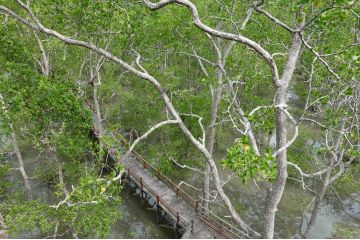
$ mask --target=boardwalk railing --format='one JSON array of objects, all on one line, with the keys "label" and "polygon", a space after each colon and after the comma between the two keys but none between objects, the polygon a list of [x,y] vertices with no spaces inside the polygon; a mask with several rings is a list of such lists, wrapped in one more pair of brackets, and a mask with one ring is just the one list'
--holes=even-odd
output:
[{"label": "boardwalk railing", "polygon": [[176,221],[177,224],[182,226],[186,228],[191,226],[191,222],[190,222],[182,216],[174,209],[170,206],[161,198],[159,196],[149,185],[144,182],[142,177],[137,176],[130,168],[126,168],[126,173],[130,178],[131,176],[133,181],[137,182],[138,186],[140,186],[141,191],[144,191],[144,189],[150,194],[154,196],[156,199],[156,203],[169,213],[173,216]]},{"label": "boardwalk railing", "polygon": [[149,163],[140,155],[134,151],[132,153],[136,160],[140,162],[143,166],[143,167],[148,169],[155,176],[169,187],[175,191],[177,196],[181,196],[184,200],[193,207],[196,208],[197,205],[197,201],[192,198],[192,197],[179,187],[167,177],[162,173],[161,174],[160,169],[156,168]]},{"label": "boardwalk railing", "polygon": [[[177,196],[179,196],[183,199],[194,208],[194,211],[198,213],[198,217],[206,224],[221,235],[228,238],[250,238],[250,236],[236,227],[232,224],[226,221],[204,207],[199,204],[200,201],[194,199],[177,185],[173,182],[156,168],[147,161],[140,155],[134,151],[132,153],[135,159],[142,164],[142,166],[150,171],[157,179],[161,181],[176,192]],[[180,214],[166,204],[167,203],[160,198],[160,202],[164,206],[176,217],[178,222],[184,222],[186,227],[191,226],[191,223],[183,217],[178,215]],[[141,183],[151,192],[151,194],[158,198],[155,192],[152,192],[151,187],[146,185],[145,183]],[[140,178],[132,174],[137,180],[140,184]]]},{"label": "boardwalk railing", "polygon": [[221,218],[217,215],[209,210],[200,205],[198,207],[198,212],[202,213],[198,216],[210,226],[214,226],[213,229],[215,228],[219,230],[223,235],[229,238],[251,238],[248,234],[239,229],[230,223]]},{"label": "boardwalk railing", "polygon": [[[137,161],[138,161],[153,174],[160,180],[170,188],[174,190],[178,197],[179,195],[183,199],[194,208],[194,211],[198,213],[198,217],[206,224],[221,235],[230,238],[250,238],[250,236],[244,232],[237,228],[232,224],[226,221],[207,209],[200,205],[198,200],[194,200],[191,196],[181,189],[174,183],[157,169],[145,160],[144,158],[134,151],[132,153]],[[144,187],[156,198],[157,204],[161,204],[165,208],[175,217],[177,224],[182,224],[183,227],[193,227],[191,223],[172,208],[153,191],[152,188],[142,181],[142,178],[133,173],[130,169],[127,169],[128,176],[132,176],[138,183],[140,187]],[[95,135],[97,135],[98,129],[94,123],[93,128]],[[94,108],[90,102],[85,103],[94,111]],[[123,138],[121,142],[124,147],[126,144],[126,142]]]}]

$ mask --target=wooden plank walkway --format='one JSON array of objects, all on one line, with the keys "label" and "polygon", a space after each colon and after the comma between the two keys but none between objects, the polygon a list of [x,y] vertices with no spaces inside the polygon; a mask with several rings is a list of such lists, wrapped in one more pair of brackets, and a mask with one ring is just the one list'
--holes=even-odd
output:
[{"label": "wooden plank walkway", "polygon": [[135,182],[140,185],[140,178],[142,179],[144,191],[151,195],[156,199],[158,197],[164,201],[166,201],[166,205],[162,202],[159,204],[163,210],[167,212],[169,216],[173,216],[175,222],[176,220],[173,213],[168,208],[176,211],[180,217],[179,221],[181,226],[186,229],[186,231],[182,238],[190,239],[219,238],[227,238],[227,236],[217,232],[205,223],[199,218],[194,210],[194,207],[184,200],[178,195],[177,197],[176,191],[169,187],[150,172],[150,170],[146,168],[132,156],[133,157],[128,157],[122,162],[127,170],[130,171],[130,178]]},{"label": "wooden plank walkway", "polygon": [[[180,226],[186,231],[181,238],[188,239],[211,239],[215,238],[230,239],[251,238],[247,234],[240,230],[238,228],[207,209],[202,207],[198,200],[195,200],[164,175],[157,169],[156,169],[143,158],[134,151],[125,158],[121,156],[119,160],[115,157],[113,148],[106,151],[114,161],[122,163],[125,167],[127,176],[149,195],[153,196],[158,206],[166,212],[168,216],[172,217],[176,226]],[[121,143],[121,148],[123,153],[127,152],[125,148],[126,143],[123,139]],[[97,135],[96,126],[94,125],[94,131],[96,137]]]},{"label": "wooden plank walkway", "polygon": [[[153,196],[156,200],[158,206],[159,206],[170,216],[174,218],[174,221],[186,230],[182,237],[185,239],[196,239],[231,238],[235,239],[244,238],[250,238],[247,234],[240,230],[235,226],[200,205],[185,192],[177,187],[174,183],[152,166],[144,159],[135,152],[132,152],[130,156],[121,161],[125,166],[127,175],[148,194]],[[93,132],[96,138],[98,133],[96,121],[94,116]],[[109,156],[117,163],[111,148],[108,152]],[[124,140],[122,140],[121,145],[123,152],[126,152],[125,146],[126,144]],[[87,105],[91,108],[92,104],[87,101]]]}]

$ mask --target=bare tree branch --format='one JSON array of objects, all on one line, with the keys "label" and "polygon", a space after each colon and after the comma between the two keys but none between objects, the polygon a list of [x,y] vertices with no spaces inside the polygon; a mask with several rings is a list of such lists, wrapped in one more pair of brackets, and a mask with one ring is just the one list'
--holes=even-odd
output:
[{"label": "bare tree branch", "polygon": [[293,142],[297,139],[299,132],[298,124],[295,120],[287,110],[286,108],[282,107],[279,108],[286,114],[286,115],[291,121],[294,124],[295,130],[294,134],[291,140],[284,145],[280,148],[275,151],[272,156],[275,157],[280,153],[291,146]]},{"label": "bare tree branch", "polygon": [[254,8],[256,12],[260,13],[268,18],[272,21],[286,30],[291,33],[294,33],[299,31],[300,30],[295,30],[290,27],[286,24],[281,21],[272,15],[268,12],[259,7],[258,7],[255,5],[253,5]]},{"label": "bare tree branch", "polygon": [[147,138],[152,132],[161,127],[168,124],[177,124],[180,122],[177,120],[165,120],[167,121],[163,121],[153,126],[145,133],[134,141],[130,147],[127,152],[123,157],[128,156],[129,153],[133,151],[133,150],[139,142]]},{"label": "bare tree branch", "polygon": [[341,80],[337,73],[335,73],[331,67],[329,65],[321,56],[312,46],[310,46],[304,38],[303,34],[301,33],[299,33],[301,39],[304,44],[318,59],[323,63],[330,73],[336,77],[339,81]]},{"label": "bare tree branch", "polygon": [[183,169],[185,168],[191,170],[195,172],[197,172],[201,174],[204,174],[204,172],[196,168],[191,167],[185,164],[182,165],[175,160],[174,158],[170,157],[170,158],[172,161],[173,162],[179,167]]},{"label": "bare tree branch", "polygon": [[211,35],[222,38],[239,42],[246,45],[257,52],[260,56],[264,58],[267,63],[272,71],[273,81],[274,85],[279,86],[281,85],[279,78],[278,69],[274,61],[271,56],[271,54],[267,51],[260,45],[254,41],[241,35],[238,35],[217,30],[208,26],[202,22],[200,18],[196,7],[193,3],[188,0],[162,0],[157,3],[153,3],[148,0],[143,0],[146,5],[152,10],[156,10],[161,8],[167,5],[172,3],[176,3],[187,7],[190,11],[195,25],[202,30]]}]

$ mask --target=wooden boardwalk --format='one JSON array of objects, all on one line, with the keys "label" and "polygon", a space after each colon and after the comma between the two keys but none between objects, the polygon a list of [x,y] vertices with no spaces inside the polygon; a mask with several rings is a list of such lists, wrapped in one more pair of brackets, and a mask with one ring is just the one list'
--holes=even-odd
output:
[{"label": "wooden boardwalk", "polygon": [[[225,238],[200,220],[198,219],[193,207],[180,196],[176,194],[176,192],[161,181],[139,162],[132,157],[128,157],[123,163],[130,178],[140,186],[142,183],[145,193],[152,195],[156,199],[158,197],[164,201],[158,201],[161,208],[168,213],[168,215],[173,217],[175,222],[177,221],[176,215],[178,212],[180,226],[187,230],[182,238],[196,239],[213,238]],[[175,214],[171,212],[175,210]]]},{"label": "wooden boardwalk", "polygon": [[[137,184],[141,190],[141,195],[146,194],[153,197],[156,201],[157,205],[173,219],[174,225],[185,229],[185,233],[181,237],[185,239],[196,239],[231,238],[235,239],[247,237],[244,233],[231,224],[222,219],[216,215],[205,209],[185,192],[177,187],[174,183],[152,166],[138,154],[134,153],[121,161],[125,168],[127,177]],[[110,153],[112,157],[114,156]]]},{"label": "wooden boardwalk", "polygon": [[[108,152],[109,156],[116,162],[121,162],[125,167],[127,177],[139,186],[141,190],[141,197],[145,192],[148,196],[152,196],[156,201],[157,210],[161,209],[171,217],[174,223],[176,228],[180,227],[186,230],[181,238],[188,239],[203,239],[226,238],[238,239],[241,238],[250,238],[247,234],[240,230],[235,226],[221,218],[207,209],[204,208],[198,203],[201,202],[192,198],[164,175],[150,164],[143,158],[134,151],[128,156],[118,161],[115,157],[111,148]],[[96,138],[98,134],[97,125],[94,121],[93,128],[93,133]],[[124,145],[126,145],[123,141],[122,146],[125,153]],[[90,103],[86,104],[91,107]]]}]

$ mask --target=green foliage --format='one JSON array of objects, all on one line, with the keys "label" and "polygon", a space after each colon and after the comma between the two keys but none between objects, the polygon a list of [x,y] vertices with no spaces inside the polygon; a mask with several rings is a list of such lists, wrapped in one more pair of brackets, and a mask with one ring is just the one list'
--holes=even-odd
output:
[{"label": "green foliage", "polygon": [[[9,17],[1,15],[0,40],[0,91],[4,96],[4,102],[0,102],[0,108],[9,110],[7,115],[0,111],[1,132],[8,135],[10,122],[21,140],[34,145],[39,151],[50,147],[61,160],[66,182],[75,188],[68,200],[74,205],[63,204],[56,210],[39,201],[24,203],[22,198],[9,190],[9,185],[3,180],[0,185],[0,196],[14,197],[14,201],[8,201],[2,205],[12,232],[28,230],[38,227],[45,233],[53,229],[56,221],[81,237],[105,237],[113,220],[119,217],[116,206],[119,202],[118,194],[119,186],[106,184],[122,166],[117,164],[116,170],[103,179],[98,179],[98,171],[102,166],[103,148],[93,155],[94,161],[88,160],[91,143],[88,137],[92,122],[90,113],[83,105],[83,99],[91,99],[93,88],[88,84],[90,67],[98,56],[86,49],[63,44],[54,38],[48,38],[44,33],[38,33],[50,59],[51,71],[48,77],[41,76],[38,64],[40,52],[32,32]],[[210,121],[211,97],[210,89],[216,86],[216,67],[203,61],[204,67],[210,76],[205,76],[196,59],[189,55],[195,51],[201,56],[214,62],[216,58],[214,49],[208,38],[194,26],[188,10],[172,4],[159,11],[150,11],[142,4],[132,1],[113,1],[40,0],[31,2],[31,7],[44,25],[74,38],[91,42],[98,46],[106,46],[109,51],[130,64],[134,61],[133,48],[142,55],[141,63],[161,84],[170,97],[179,113],[192,113],[202,116],[206,131]],[[354,43],[354,32],[359,26],[358,18],[348,9],[355,1],[345,0],[268,0],[261,6],[278,19],[293,28],[304,19],[295,15],[301,8],[306,14],[306,22],[317,16],[312,23],[307,25],[303,34],[308,43],[320,54],[340,52],[337,56],[324,56],[330,67],[340,76],[340,80],[335,79],[320,61],[315,62],[310,91],[308,78],[314,54],[306,48],[302,51],[290,88],[296,81],[295,94],[303,91],[300,108],[309,95],[309,102],[315,102],[320,111],[317,116],[324,126],[337,129],[343,116],[352,117],[353,113],[347,106],[333,106],[333,102],[341,103],[357,93],[357,88],[349,85],[358,78],[359,53],[356,47],[347,48]],[[122,70],[114,63],[104,62],[100,71],[102,81],[98,89],[99,100],[106,130],[122,134],[106,135],[100,139],[105,149],[119,146],[119,141],[126,138],[132,141],[156,123],[167,117],[167,111],[157,91],[147,82]],[[227,100],[233,97],[223,88],[223,97],[220,103],[217,129],[216,148],[228,149],[228,154],[221,164],[237,173],[244,182],[251,178],[274,181],[276,173],[276,163],[266,138],[275,128],[275,108],[265,108],[248,117],[263,153],[257,157],[245,137],[241,137],[233,146],[229,147],[233,136],[232,125],[228,123]],[[245,29],[234,29],[234,23],[244,18],[249,1],[212,1],[194,0],[202,20],[214,28],[230,32],[237,32],[257,42],[270,53],[278,66],[280,75],[286,58],[285,53],[291,43],[291,34],[276,25],[265,16],[254,11]],[[226,65],[227,77],[236,83],[238,98],[245,113],[249,113],[258,106],[272,106],[275,93],[268,64],[257,53],[240,44],[236,44],[227,58]],[[177,126],[167,126],[157,130],[137,147],[142,153],[166,174],[180,176],[184,170],[179,171],[169,158],[174,158],[182,164],[202,168],[204,164],[204,158],[188,140]],[[331,148],[314,146],[319,133],[300,126],[299,137],[288,150],[288,160],[298,164],[305,172],[312,172],[314,155],[328,157]],[[358,190],[358,165],[353,165],[336,184],[337,191],[344,190],[344,195]],[[58,183],[56,169],[51,158],[35,172],[39,181]],[[181,115],[183,121],[196,138],[200,138],[202,134],[197,118]],[[14,1],[4,0],[4,4],[25,17],[25,11],[20,9]],[[342,144],[346,157],[359,157],[359,151]],[[289,112],[299,115],[303,113],[290,102]],[[59,202],[64,198],[61,188],[57,183],[56,192]],[[354,130],[347,139],[355,143],[359,137]],[[0,165],[0,177],[5,176],[8,167]],[[220,47],[225,50],[227,41],[223,40]],[[98,204],[78,204],[94,201]],[[120,152],[116,151],[116,157],[120,157]],[[289,175],[298,174],[290,170]],[[308,142],[309,137],[315,141]]]},{"label": "green foliage", "polygon": [[[12,186],[13,184],[5,179],[7,174],[9,173],[10,168],[11,167],[7,164],[0,163],[0,199],[6,197],[6,195],[8,188]],[[0,159],[1,162],[3,160],[1,159]]]},{"label": "green foliage", "polygon": [[[301,133],[293,144],[289,147],[287,152],[288,156],[288,161],[298,165],[305,172],[312,172],[314,168],[313,164],[312,159],[319,154],[319,150],[322,146],[321,143],[322,131],[308,124],[304,123],[299,125],[299,130]],[[298,171],[295,169],[289,166],[288,171],[289,176],[298,176]],[[306,151],[299,151],[299,149],[306,149]]]},{"label": "green foliage", "polygon": [[160,157],[158,162],[156,164],[161,173],[165,174],[166,175],[174,175],[175,171],[176,173],[176,167],[175,169],[174,165],[170,159],[165,156],[164,157]]},{"label": "green foliage", "polygon": [[336,238],[351,239],[357,238],[357,237],[359,233],[355,228],[351,226],[347,226],[341,223],[337,224],[334,224],[334,230],[332,234],[332,238]]},{"label": "green foliage", "polygon": [[345,172],[334,184],[334,186],[337,192],[344,198],[348,197],[352,194],[359,194],[360,192],[360,183],[358,180],[360,176],[360,165],[357,163],[351,165]]},{"label": "green foliage", "polygon": [[[67,202],[61,204],[56,208],[40,198],[33,201],[27,201],[23,192],[18,189],[17,181],[13,182],[3,181],[6,168],[2,164],[0,173],[1,177],[0,192],[1,201],[0,208],[8,227],[8,233],[14,236],[23,232],[38,230],[45,236],[53,233],[56,223],[60,224],[59,229],[76,234],[80,237],[106,237],[109,233],[112,223],[122,215],[117,208],[120,201],[119,192],[122,188],[113,183],[108,186],[106,178],[98,182],[97,162],[90,162],[85,165],[82,160],[89,157],[88,153],[91,143],[88,136],[92,123],[90,111],[84,107],[84,92],[75,82],[74,72],[78,73],[78,61],[81,51],[71,47],[67,56],[59,56],[59,51],[64,52],[63,47],[53,40],[44,41],[44,45],[50,56],[51,72],[48,77],[43,76],[35,64],[38,57],[39,51],[32,35],[24,31],[22,39],[14,28],[13,22],[9,22],[7,27],[0,26],[0,59],[3,64],[0,65],[0,90],[5,100],[0,102],[2,109],[7,109],[7,114],[0,112],[0,126],[3,134],[10,134],[9,123],[13,125],[18,138],[25,142],[33,145],[40,151],[51,151],[50,157],[43,162],[36,163],[37,167],[34,177],[42,182],[57,184],[58,178],[53,158],[55,154],[61,161],[66,183],[74,187]],[[63,186],[57,185],[54,194],[59,202],[65,199],[60,190]],[[38,2],[32,6],[38,10],[45,10],[35,7]],[[99,29],[93,28],[94,32],[100,30],[101,25]],[[101,17],[97,20],[102,22]]]},{"label": "green foliage", "polygon": [[[11,198],[0,204],[0,210],[6,216],[5,221],[8,227],[8,232],[14,236],[24,231],[33,231],[37,229],[44,235],[52,234],[57,222],[59,222],[62,229],[68,229],[75,233],[80,237],[95,237],[104,238],[109,234],[112,223],[121,217],[121,214],[117,207],[120,203],[119,193],[122,188],[116,184],[106,184],[110,180],[105,179],[99,180],[96,174],[92,172],[92,168],[85,168],[85,171],[79,171],[78,179],[74,188],[66,202],[58,205],[50,205],[39,200],[35,201],[24,201],[21,196]],[[60,191],[55,193],[59,198],[59,203],[63,197]],[[79,168],[84,169],[80,164]],[[114,177],[111,174],[108,178]]]},{"label": "green foliage", "polygon": [[51,215],[55,214],[53,209],[49,208],[48,204],[42,203],[35,201],[28,201],[26,202],[13,202],[6,204],[1,204],[0,208],[5,215],[5,221],[8,227],[8,232],[16,237],[21,231],[32,231],[37,228],[39,228],[41,232],[49,232],[53,229],[52,218]]},{"label": "green foliage", "polygon": [[268,133],[272,131],[275,127],[275,123],[274,119],[275,113],[275,108],[271,107],[272,108],[265,108],[261,109],[254,114],[255,115],[247,116],[249,121],[254,125],[254,130],[260,131],[266,133]]},{"label": "green foliage", "polygon": [[79,97],[79,89],[74,83],[57,78],[58,79],[45,78],[33,71],[28,65],[13,63],[8,63],[3,67],[6,74],[1,77],[0,89],[6,102],[6,106],[9,112],[10,118],[2,118],[2,123],[8,124],[9,119],[17,130],[19,128],[27,129],[21,133],[26,137],[30,136],[34,144],[41,148],[44,140],[50,141],[50,145],[56,145],[59,153],[74,159],[78,157],[79,149],[87,147],[89,143],[88,134],[91,127],[91,120],[89,111],[85,109]]},{"label": "green foliage", "polygon": [[227,150],[228,153],[226,158],[222,162],[222,167],[227,167],[233,170],[243,181],[247,181],[251,178],[261,179],[262,180],[266,179],[269,181],[273,181],[276,176],[276,168],[275,159],[276,158],[272,157],[272,152],[270,148],[267,148],[263,156],[257,156],[251,147],[247,138],[244,137],[237,140],[235,144]]}]

